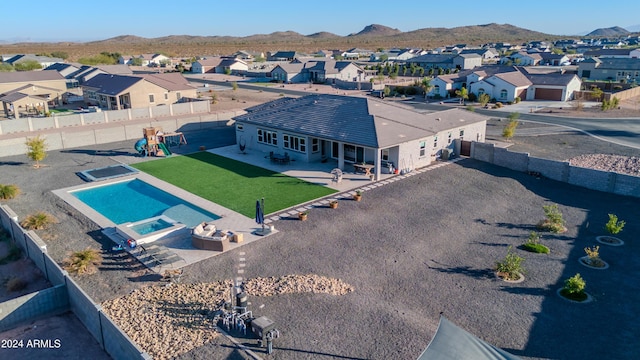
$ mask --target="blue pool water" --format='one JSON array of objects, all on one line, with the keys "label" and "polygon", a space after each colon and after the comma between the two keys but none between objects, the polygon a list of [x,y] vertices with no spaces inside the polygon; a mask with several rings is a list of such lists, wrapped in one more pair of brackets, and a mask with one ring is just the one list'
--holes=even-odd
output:
[{"label": "blue pool water", "polygon": [[116,224],[121,224],[129,222],[134,222],[163,215],[182,223],[189,227],[194,227],[202,221],[212,221],[221,217],[196,206],[138,179],[127,181],[70,192],[71,194]]},{"label": "blue pool water", "polygon": [[173,226],[173,224],[164,220],[160,218],[134,225],[129,227],[139,234],[142,235],[148,234],[165,229]]}]

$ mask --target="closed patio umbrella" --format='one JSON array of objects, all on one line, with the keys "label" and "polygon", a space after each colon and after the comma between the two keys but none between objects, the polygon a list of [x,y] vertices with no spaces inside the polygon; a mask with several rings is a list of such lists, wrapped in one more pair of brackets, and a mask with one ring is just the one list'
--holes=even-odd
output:
[{"label": "closed patio umbrella", "polygon": [[261,224],[262,228],[262,229],[255,232],[262,237],[265,233],[264,220],[264,199],[261,200],[263,201],[257,200],[256,203],[256,212],[255,219],[256,223]]}]

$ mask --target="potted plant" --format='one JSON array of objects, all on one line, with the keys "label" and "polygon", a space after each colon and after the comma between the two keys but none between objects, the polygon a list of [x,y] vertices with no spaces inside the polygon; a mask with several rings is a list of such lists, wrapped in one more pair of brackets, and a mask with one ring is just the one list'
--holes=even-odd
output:
[{"label": "potted plant", "polygon": [[522,267],[522,263],[525,259],[512,252],[512,248],[510,245],[504,260],[496,262],[496,272],[497,276],[508,282],[520,282],[524,280],[524,268]]},{"label": "potted plant", "polygon": [[338,201],[336,200],[331,200],[329,203],[329,207],[333,209],[336,209],[338,206]]},{"label": "potted plant", "polygon": [[591,298],[589,294],[585,292],[586,283],[579,273],[565,280],[564,287],[558,290],[559,295],[568,300],[576,302],[588,302]]},{"label": "potted plant", "polygon": [[304,210],[306,211],[299,212],[298,216],[301,221],[305,221],[307,220],[309,211],[308,210]]},{"label": "potted plant", "polygon": [[356,201],[361,201],[362,197],[362,191],[360,190],[356,190],[356,192],[354,196],[353,194],[353,199]]},{"label": "potted plant", "polygon": [[622,240],[614,236],[621,232],[625,225],[625,221],[619,220],[615,214],[608,214],[609,220],[605,225],[605,229],[610,235],[596,237],[596,240],[601,243],[614,246],[620,246],[624,244]]},{"label": "potted plant", "polygon": [[587,255],[587,256],[580,258],[580,262],[584,265],[588,266],[593,268],[604,269],[608,268],[608,264],[600,258],[599,253],[599,246],[592,246],[591,248],[587,247],[583,249]]}]

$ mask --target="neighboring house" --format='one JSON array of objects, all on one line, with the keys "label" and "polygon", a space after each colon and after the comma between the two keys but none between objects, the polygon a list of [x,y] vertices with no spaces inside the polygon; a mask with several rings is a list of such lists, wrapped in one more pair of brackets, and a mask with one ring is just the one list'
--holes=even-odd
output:
[{"label": "neighboring house", "polygon": [[236,75],[243,74],[249,69],[248,65],[245,61],[235,58],[223,58],[220,62],[215,68],[215,73],[227,73]]},{"label": "neighboring house", "polygon": [[0,101],[4,110],[5,114],[12,114],[15,118],[19,118],[23,114],[28,114],[29,112],[42,113],[48,112],[49,106],[53,106],[61,104],[62,100],[62,96],[66,91],[67,87],[65,78],[54,70],[44,70],[42,71],[8,72],[0,72]]},{"label": "neighboring house", "polygon": [[477,54],[481,56],[483,60],[491,60],[498,59],[499,57],[499,53],[496,49],[492,48],[482,48],[480,49],[465,49],[459,52],[459,54]]},{"label": "neighboring house", "polygon": [[329,50],[320,50],[312,54],[314,57],[325,58],[332,58],[333,56],[333,52]]},{"label": "neighboring house", "polygon": [[623,49],[614,49],[609,48],[605,49],[602,49],[587,51],[583,54],[585,58],[627,58],[638,57],[639,49],[633,49],[629,48]]},{"label": "neighboring house", "polygon": [[364,81],[364,69],[352,62],[348,61],[339,61],[327,60],[325,61],[311,61],[306,63],[302,71],[304,73],[308,73],[307,79],[316,83],[323,83],[331,79],[336,79],[348,81]]},{"label": "neighboring house", "polygon": [[386,61],[393,62],[403,62],[417,56],[415,53],[407,49],[395,49],[381,52],[377,52],[370,55],[369,61],[374,62]]},{"label": "neighboring house", "polygon": [[578,65],[578,76],[583,79],[592,80],[600,80],[622,82],[633,82],[640,83],[640,58],[591,58],[580,62]]},{"label": "neighboring house", "polygon": [[458,109],[427,113],[421,113],[409,108],[390,104],[370,98],[329,95],[306,95],[299,98],[283,98],[247,109],[247,114],[235,117],[237,143],[245,142],[247,149],[263,152],[287,153],[293,160],[310,163],[330,160],[336,162],[338,168],[351,171],[350,164],[363,163],[373,164],[374,179],[378,179],[391,162],[395,168],[410,170],[430,165],[445,148],[453,149],[456,139],[467,141],[484,141],[487,117]]},{"label": "neighboring house", "polygon": [[526,100],[543,100],[566,101],[573,100],[573,95],[575,91],[580,91],[582,82],[576,74],[563,73],[550,73],[548,74],[529,74],[528,77],[532,84],[527,90],[527,94]]},{"label": "neighboring house", "polygon": [[460,70],[469,69],[482,65],[482,56],[474,53],[468,54],[427,54],[415,57],[406,61],[409,64],[413,63],[425,69],[435,69],[439,68],[452,70],[456,69]]},{"label": "neighboring house", "polygon": [[540,57],[541,55],[541,60],[540,65],[544,65],[559,66],[561,65],[570,63],[570,58],[563,54],[555,54],[550,52],[546,52],[544,53],[539,53]]},{"label": "neighboring house", "polygon": [[278,51],[278,52],[271,54],[272,53],[267,53],[267,61],[292,61],[296,58],[302,56],[298,53],[294,51]]},{"label": "neighboring house", "polygon": [[108,110],[115,110],[163,105],[167,105],[183,101],[188,98],[197,99],[197,91],[180,73],[165,73],[163,74],[148,74],[132,76],[105,74],[99,74],[87,81],[82,86],[84,99],[86,103],[99,106]]},{"label": "neighboring house", "polygon": [[469,85],[468,89],[470,93],[474,93],[478,97],[484,93],[489,94],[492,99],[495,99],[500,102],[513,102],[517,96],[522,100],[527,98],[527,89],[533,84],[526,75],[514,68],[514,71],[495,74]]},{"label": "neighboring house", "polygon": [[14,66],[17,64],[29,61],[34,61],[40,64],[43,69],[55,63],[64,62],[64,59],[45,56],[34,55],[32,54],[19,54],[21,55],[16,55],[4,61],[5,62],[10,64]]},{"label": "neighboring house", "polygon": [[206,57],[195,61],[191,65],[191,73],[201,74],[208,73],[216,73],[215,69],[221,63],[222,59],[221,57]]},{"label": "neighboring house", "polygon": [[515,65],[520,66],[534,66],[539,65],[542,59],[541,55],[538,53],[532,53],[530,54],[526,52],[517,52],[501,59],[501,63],[504,64],[511,62]]},{"label": "neighboring house", "polygon": [[137,58],[142,59],[141,66],[147,66],[158,67],[164,64],[171,64],[171,59],[165,55],[159,54],[142,54],[138,56],[120,56],[118,60],[119,64],[132,65],[133,59]]},{"label": "neighboring house", "polygon": [[44,70],[54,70],[59,72],[62,76],[66,78],[68,76],[78,71],[83,66],[79,64],[63,63],[55,63],[43,69]]},{"label": "neighboring house", "polygon": [[[240,50],[241,51],[237,51],[229,57],[245,61],[253,61],[256,56],[255,56],[251,53],[246,51]],[[264,57],[264,55],[260,53],[260,55],[256,57]]]},{"label": "neighboring house", "polygon": [[303,83],[308,81],[308,78],[302,72],[305,64],[299,63],[284,63],[276,66],[270,73],[272,80],[277,82],[294,83]]},{"label": "neighboring house", "polygon": [[440,75],[436,77],[430,82],[431,88],[430,92],[427,94],[431,97],[449,98],[450,94],[457,89],[461,89],[465,81],[465,77],[461,77],[457,74],[452,74],[448,75]]},{"label": "neighboring house", "polygon": [[129,67],[125,65],[104,65],[90,66],[77,63],[70,64],[66,63],[56,63],[46,68],[45,70],[53,70],[57,71],[67,79],[67,88],[76,88],[85,81],[100,73],[104,73],[124,75],[132,75],[133,73]]}]

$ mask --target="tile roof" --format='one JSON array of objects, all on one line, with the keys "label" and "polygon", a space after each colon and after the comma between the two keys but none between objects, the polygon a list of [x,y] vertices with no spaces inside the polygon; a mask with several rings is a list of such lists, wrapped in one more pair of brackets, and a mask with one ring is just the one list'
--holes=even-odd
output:
[{"label": "tile roof", "polygon": [[82,87],[88,87],[96,89],[98,93],[114,96],[119,94],[126,90],[138,82],[143,81],[143,77],[106,74],[98,74],[85,82]]},{"label": "tile roof", "polygon": [[[640,59],[636,58],[601,58],[603,57],[597,59],[593,57],[593,61],[597,63],[596,68],[599,69],[624,70],[640,70]],[[586,60],[582,63],[587,63],[592,61]]]},{"label": "tile roof", "polygon": [[0,72],[0,83],[23,82],[43,81],[58,80],[62,80],[66,79],[57,71],[53,70],[44,70],[40,71],[28,71],[6,72]]},{"label": "tile roof", "polygon": [[163,73],[159,74],[150,74],[136,75],[143,78],[147,81],[165,89],[170,91],[189,90],[193,90],[195,87],[191,85],[188,81],[182,74],[178,73]]},{"label": "tile roof", "polygon": [[443,130],[458,127],[463,123],[469,124],[487,120],[484,116],[466,111],[455,109],[426,114],[417,112],[410,108],[381,101],[371,98],[352,97],[324,94],[314,95],[297,98],[282,98],[247,109],[247,114],[233,118],[237,121],[325,139],[374,148],[383,148],[393,146],[410,140],[423,139]]},{"label": "tile roof", "polygon": [[532,85],[532,82],[524,74],[519,71],[512,71],[514,72],[502,73],[496,74],[495,76],[517,87],[528,86]]},{"label": "tile roof", "polygon": [[451,54],[427,54],[419,56],[410,59],[406,62],[427,63],[452,63],[454,58],[459,55]]},{"label": "tile roof", "polygon": [[565,86],[569,84],[574,78],[578,78],[576,74],[572,74],[566,73],[564,74],[555,73],[551,74],[529,74],[528,77],[533,84],[534,85],[550,85]]}]

